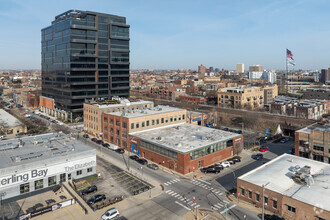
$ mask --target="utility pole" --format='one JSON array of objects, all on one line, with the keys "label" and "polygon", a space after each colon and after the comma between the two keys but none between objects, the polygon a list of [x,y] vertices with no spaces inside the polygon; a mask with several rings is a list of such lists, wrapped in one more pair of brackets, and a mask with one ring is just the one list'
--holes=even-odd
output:
[{"label": "utility pole", "polygon": [[270,182],[267,183],[262,185],[262,220],[264,220],[264,210],[265,212],[264,208],[265,202],[264,199],[265,201],[264,196],[264,187],[268,185],[269,183]]}]

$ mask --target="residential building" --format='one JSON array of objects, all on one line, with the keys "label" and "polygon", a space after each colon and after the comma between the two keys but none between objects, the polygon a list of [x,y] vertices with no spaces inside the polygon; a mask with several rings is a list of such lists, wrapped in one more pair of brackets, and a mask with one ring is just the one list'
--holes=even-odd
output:
[{"label": "residential building", "polygon": [[272,84],[276,83],[276,73],[272,71],[268,71],[265,70],[258,72],[257,71],[253,71],[249,72],[248,77],[248,79],[260,79],[270,82]]},{"label": "residential building", "polygon": [[277,95],[278,97],[278,88],[277,84],[275,84],[271,86],[267,86],[267,85],[263,87],[264,95],[264,104],[268,104],[273,102],[273,100]]},{"label": "residential building", "polygon": [[184,103],[192,104],[196,105],[201,104],[207,104],[207,97],[200,96],[186,95],[179,95],[179,100]]},{"label": "residential building", "polygon": [[313,99],[326,100],[330,100],[330,89],[328,88],[306,88],[303,92],[303,99]]},{"label": "residential building", "polygon": [[39,107],[39,103],[41,92],[40,90],[33,90],[31,91],[23,91],[19,94],[18,95],[17,104],[19,104],[23,106],[23,107],[32,108],[32,109],[37,108]]},{"label": "residential building", "polygon": [[253,170],[242,175],[237,178],[237,192],[239,199],[261,208],[264,202],[264,208],[269,211],[286,219],[309,219],[324,220],[330,218],[330,208],[329,204],[330,192],[330,165],[316,161],[287,154],[282,155],[258,167]]},{"label": "residential building", "polygon": [[119,16],[88,11],[73,10],[69,10],[57,16],[50,26],[43,29],[41,38],[42,44],[42,96],[53,99],[54,101],[54,108],[68,112],[69,116],[64,116],[70,119],[82,116],[83,110],[83,104],[86,100],[91,99],[104,98],[108,99],[115,96],[129,97],[129,27],[126,23],[126,18]]},{"label": "residential building", "polygon": [[203,66],[202,63],[199,67],[198,65],[198,73],[202,73],[205,74],[206,72],[206,66]]},{"label": "residential building", "polygon": [[[96,150],[68,135],[61,133],[49,133],[40,135],[4,140],[0,141],[0,175],[1,191],[6,193],[2,195],[2,200],[14,201],[53,189],[62,183],[76,179],[84,178],[96,175]],[[41,197],[38,199],[43,201],[48,198]]]},{"label": "residential building", "polygon": [[299,130],[295,134],[295,155],[311,159],[330,164],[330,124],[326,123],[316,123]]},{"label": "residential building", "polygon": [[234,108],[248,108],[252,109],[259,108],[263,106],[263,102],[264,92],[262,88],[253,86],[254,87],[237,87],[223,88],[218,90],[218,105],[221,106],[228,106]]},{"label": "residential building", "polygon": [[[155,106],[157,107],[149,108],[124,110],[117,112],[112,112],[106,113],[105,111],[102,115],[102,126],[103,140],[109,143],[114,144],[122,148],[129,149],[129,134],[133,132],[141,131],[180,123],[185,122],[187,117],[187,111],[183,109],[166,106]],[[135,148],[134,150],[135,154],[137,152]]]},{"label": "residential building", "polygon": [[249,72],[262,72],[264,69],[264,67],[259,65],[254,65],[249,67]]},{"label": "residential building", "polygon": [[320,82],[324,84],[325,84],[329,83],[327,82],[330,81],[330,68],[328,69],[322,69],[321,71]]},{"label": "residential building", "polygon": [[202,112],[192,111],[188,111],[187,114],[187,118],[186,122],[192,124],[196,125],[205,126],[207,122],[206,121],[209,117],[208,112]]},{"label": "residential building", "polygon": [[150,108],[154,108],[154,103],[151,101],[139,100],[119,98],[114,98],[111,100],[105,100],[93,101],[93,100],[85,102],[83,106],[84,110],[84,128],[87,133],[100,139],[102,135],[102,113],[106,113],[121,112],[125,110],[129,110],[131,111]]},{"label": "residential building", "polygon": [[7,138],[11,138],[16,136],[17,134],[22,133],[26,133],[27,131],[27,126],[12,115],[7,112],[3,109],[0,109],[0,136],[4,136]]},{"label": "residential building", "polygon": [[244,73],[244,64],[242,63],[237,63],[236,66],[236,72],[239,73]]},{"label": "residential building", "polygon": [[180,173],[185,174],[193,172],[202,167],[205,167],[228,158],[241,152],[243,145],[243,139],[242,135],[196,125],[184,123],[160,127],[155,129],[151,129],[140,132],[130,132],[132,149],[136,147],[136,153],[155,163],[166,167]]}]

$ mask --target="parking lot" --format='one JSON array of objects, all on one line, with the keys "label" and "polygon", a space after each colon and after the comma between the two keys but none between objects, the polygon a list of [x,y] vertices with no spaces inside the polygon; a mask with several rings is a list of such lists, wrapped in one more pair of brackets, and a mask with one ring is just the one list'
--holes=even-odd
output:
[{"label": "parking lot", "polygon": [[[95,195],[105,195],[106,199],[97,203],[92,205],[92,209],[96,204],[100,204],[105,201],[113,200],[121,197],[125,198],[139,194],[153,188],[153,186],[145,181],[118,167],[112,164],[106,160],[101,157],[97,157],[97,163],[100,174],[100,177],[92,178],[88,178],[75,183],[76,189],[78,193],[86,202]],[[83,191],[92,186],[97,186],[97,191],[92,192],[85,195],[81,195]]]}]

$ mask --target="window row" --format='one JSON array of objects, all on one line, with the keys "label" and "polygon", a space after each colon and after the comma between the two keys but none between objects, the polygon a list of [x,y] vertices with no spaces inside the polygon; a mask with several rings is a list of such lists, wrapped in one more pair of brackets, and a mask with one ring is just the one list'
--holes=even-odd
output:
[{"label": "window row", "polygon": [[232,140],[228,140],[228,141],[221,142],[211,145],[205,147],[201,149],[196,150],[190,153],[190,160],[194,160],[201,157],[211,154],[215,152],[217,152],[233,146],[233,142]]},{"label": "window row", "polygon": [[177,152],[161,147],[155,145],[142,141],[141,142],[141,147],[154,152],[162,155],[168,157],[172,158],[176,160],[177,160]]},{"label": "window row", "polygon": [[141,124],[142,129],[144,127],[145,127],[157,125],[166,123],[170,123],[174,121],[178,121],[185,120],[185,115],[177,115],[179,116],[174,116],[157,119],[154,119],[141,122],[131,123],[131,129],[139,129]]}]

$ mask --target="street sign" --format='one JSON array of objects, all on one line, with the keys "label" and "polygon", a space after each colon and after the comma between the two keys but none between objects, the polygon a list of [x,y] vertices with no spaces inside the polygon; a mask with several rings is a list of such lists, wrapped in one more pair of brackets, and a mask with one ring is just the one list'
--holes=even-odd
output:
[{"label": "street sign", "polygon": [[195,205],[195,197],[193,197],[193,202]]},{"label": "street sign", "polygon": [[265,129],[265,133],[268,134],[269,134],[270,130],[271,129]]}]

